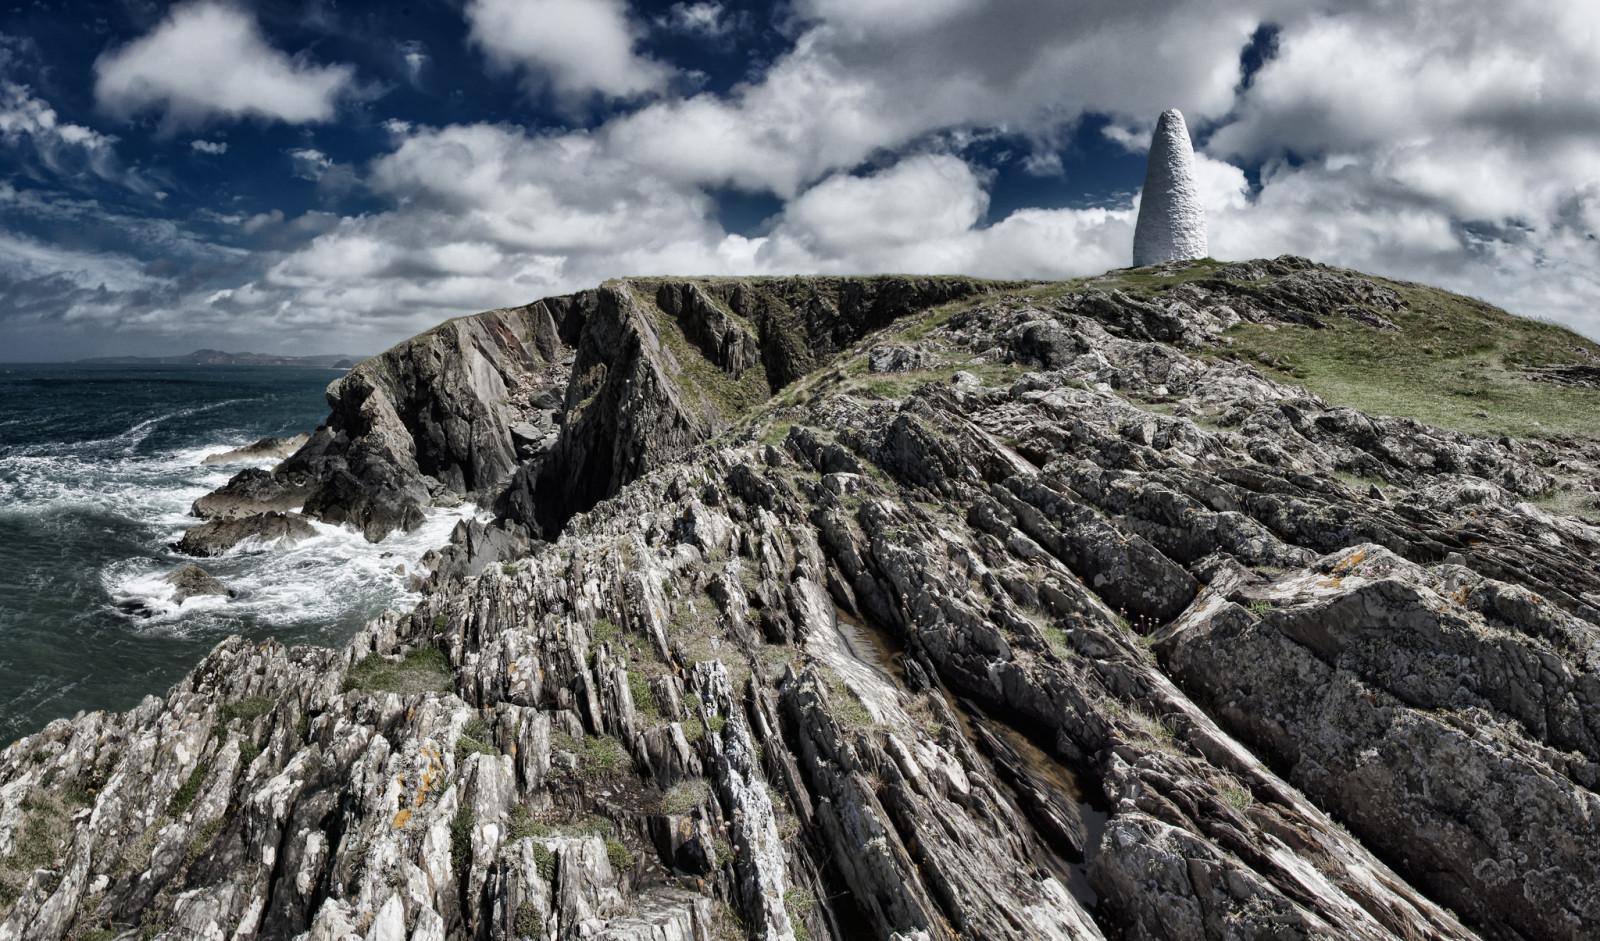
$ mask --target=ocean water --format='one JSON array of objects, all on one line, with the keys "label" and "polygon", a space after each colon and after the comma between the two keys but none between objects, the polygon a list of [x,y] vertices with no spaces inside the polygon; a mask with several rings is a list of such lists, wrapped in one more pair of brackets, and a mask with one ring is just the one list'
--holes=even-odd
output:
[{"label": "ocean water", "polygon": [[[187,514],[193,500],[225,482],[245,465],[202,467],[202,457],[262,438],[312,431],[328,414],[323,392],[338,370],[270,367],[0,365],[0,746],[80,710],[131,708],[146,694],[161,695],[220,640],[234,633],[293,644],[337,645],[384,608],[409,605],[408,575],[421,553],[446,543],[451,528],[474,508],[436,512],[420,530],[370,545],[355,531],[314,523],[319,535],[291,548],[195,560],[168,548],[195,519]],[[162,575],[187,562],[197,562],[238,593],[238,598],[194,598],[176,606]]]}]

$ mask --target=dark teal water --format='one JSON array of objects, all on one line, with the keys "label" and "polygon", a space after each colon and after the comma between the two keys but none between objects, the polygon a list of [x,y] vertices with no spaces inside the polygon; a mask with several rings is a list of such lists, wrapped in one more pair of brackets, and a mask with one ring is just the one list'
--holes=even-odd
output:
[{"label": "dark teal water", "polygon": [[[27,365],[0,365],[0,746],[80,710],[131,708],[146,694],[161,695],[218,641],[233,633],[294,643],[338,644],[385,607],[407,602],[406,577],[394,570],[444,542],[460,514],[437,515],[420,531],[373,546],[353,532],[318,524],[319,536],[287,550],[196,560],[180,557],[167,546],[198,521],[186,515],[192,500],[227,481],[242,466],[202,467],[203,456],[270,436],[313,430],[327,415],[323,389],[341,373],[325,369]],[[196,561],[240,594],[237,599],[193,599],[176,606],[160,576],[186,561]]]}]

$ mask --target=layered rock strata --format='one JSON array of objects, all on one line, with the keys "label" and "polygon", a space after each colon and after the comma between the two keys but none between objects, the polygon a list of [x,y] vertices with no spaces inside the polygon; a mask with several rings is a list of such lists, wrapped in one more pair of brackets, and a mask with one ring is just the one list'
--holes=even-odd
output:
[{"label": "layered rock strata", "polygon": [[1232,360],[1191,355],[1239,318],[1289,322],[1395,314],[1400,296],[1356,275],[1285,258],[1222,270],[1148,300],[1091,290],[1002,290],[844,336],[804,330],[819,369],[743,405],[728,397],[756,369],[772,375],[770,336],[725,299],[763,284],[630,282],[584,310],[612,330],[575,349],[561,425],[524,508],[569,460],[586,470],[618,434],[663,441],[661,457],[611,455],[615,489],[524,543],[464,526],[413,610],[378,617],[339,651],[229,639],[168,694],[128,712],[64,719],[0,753],[0,937],[417,939],[421,938],[1580,939],[1600,933],[1600,529],[1528,502],[1600,464],[1596,444],[1495,441],[1335,406]]}]

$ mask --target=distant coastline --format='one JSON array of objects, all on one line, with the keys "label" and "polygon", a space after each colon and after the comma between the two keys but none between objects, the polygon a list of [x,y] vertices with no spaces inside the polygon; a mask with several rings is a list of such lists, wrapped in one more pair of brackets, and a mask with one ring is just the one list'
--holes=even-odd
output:
[{"label": "distant coastline", "polygon": [[216,350],[202,349],[186,354],[158,357],[119,356],[113,357],[99,357],[76,360],[78,364],[123,365],[194,365],[217,366],[248,365],[314,367],[349,369],[366,357],[343,354],[330,354],[307,356],[288,356],[245,352],[231,353]]}]

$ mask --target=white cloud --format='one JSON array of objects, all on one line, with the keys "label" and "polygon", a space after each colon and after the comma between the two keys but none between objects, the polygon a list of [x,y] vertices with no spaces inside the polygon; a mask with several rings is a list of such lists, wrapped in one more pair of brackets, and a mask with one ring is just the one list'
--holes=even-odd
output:
[{"label": "white cloud", "polygon": [[955,244],[981,220],[989,200],[969,165],[952,156],[917,156],[867,178],[843,174],[831,177],[789,202],[767,248],[774,264],[834,270],[887,270],[929,273],[960,258]]},{"label": "white cloud", "polygon": [[612,98],[627,98],[663,89],[672,72],[664,65],[633,52],[637,31],[629,21],[624,0],[471,0],[466,9],[471,41],[482,49],[491,66],[506,71],[523,70],[535,90],[546,84],[561,98],[581,98],[595,93]]},{"label": "white cloud", "polygon": [[215,142],[197,139],[191,141],[191,147],[194,151],[210,155],[220,155],[225,154],[228,148],[227,142],[223,141]]},{"label": "white cloud", "polygon": [[[1128,264],[1134,208],[1024,209],[985,227],[989,174],[959,158],[965,142],[1002,132],[1039,143],[1018,161],[1038,174],[1059,173],[1058,148],[1085,111],[1111,116],[1107,138],[1142,153],[1158,112],[1177,105],[1200,134],[1197,168],[1216,257],[1246,258],[1292,251],[1324,261],[1464,290],[1526,313],[1554,316],[1600,337],[1600,98],[1600,36],[1583,0],[1514,7],[1483,0],[1402,4],[1364,0],[1316,8],[1280,0],[1045,3],[1029,0],[798,0],[792,49],[731,91],[674,97],[669,69],[636,53],[637,32],[621,0],[474,0],[466,7],[474,41],[495,68],[515,69],[568,103],[589,96],[648,100],[589,130],[530,132],[510,125],[431,128],[390,120],[391,150],[372,162],[361,182],[391,208],[356,216],[259,214],[239,230],[284,254],[262,254],[258,275],[181,295],[204,323],[308,337],[333,331],[373,349],[448,317],[591,286],[608,277],[647,273],[958,272],[1006,278],[1065,278]],[[745,238],[722,230],[710,192],[728,187],[775,194],[783,203],[763,237]],[[1278,53],[1239,94],[1239,51],[1264,20],[1279,24]],[[711,35],[730,19],[713,1],[677,5],[656,28]],[[333,176],[327,156],[307,146],[292,159],[307,179]]]},{"label": "white cloud", "polygon": [[334,164],[333,160],[322,152],[313,148],[298,148],[287,152],[292,164],[292,171],[295,176],[313,182],[320,181]]},{"label": "white cloud", "polygon": [[722,4],[708,0],[691,3],[674,3],[666,16],[657,18],[656,22],[659,27],[675,32],[718,38],[724,36],[734,28],[733,18],[728,16]]},{"label": "white cloud", "polygon": [[29,86],[0,80],[0,142],[14,150],[25,147],[54,175],[69,176],[87,172],[104,179],[117,179],[122,175],[113,146],[117,139],[83,126],[61,121],[52,107],[33,95]]},{"label": "white cloud", "polygon": [[95,63],[95,95],[100,108],[123,120],[149,110],[161,111],[164,131],[200,126],[214,119],[236,120],[250,118],[298,123],[327,121],[333,117],[338,99],[351,85],[355,69],[346,65],[322,66],[270,47],[250,13],[225,1],[198,0],[176,6],[153,32],[101,56]]},{"label": "white cloud", "polygon": [[1212,214],[1212,250],[1236,258],[1291,250],[1322,261],[1463,290],[1520,312],[1555,317],[1595,337],[1600,335],[1600,108],[1600,25],[1589,2],[1562,0],[1516,7],[1486,0],[1448,4],[1350,4],[1330,13],[1305,13],[1283,21],[1278,55],[1257,73],[1233,120],[1213,134],[1206,148],[1215,156],[1236,162],[1263,161],[1260,192],[1252,205],[1233,205]]}]

